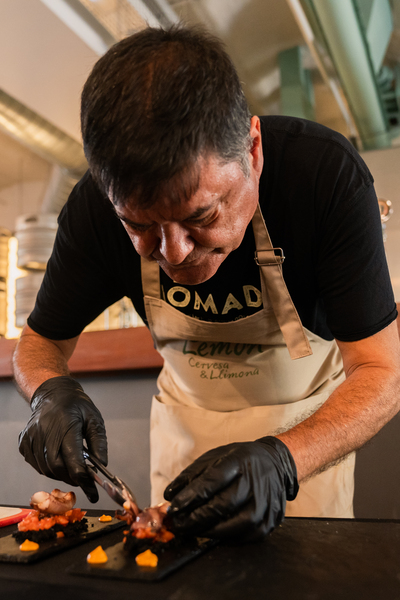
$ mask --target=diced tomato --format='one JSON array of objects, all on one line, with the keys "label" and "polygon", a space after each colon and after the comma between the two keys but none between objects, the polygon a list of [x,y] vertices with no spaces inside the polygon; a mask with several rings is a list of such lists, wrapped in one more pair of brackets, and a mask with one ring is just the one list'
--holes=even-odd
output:
[{"label": "diced tomato", "polygon": [[157,540],[165,543],[170,541],[171,540],[175,537],[173,533],[163,528],[157,535]]},{"label": "diced tomato", "polygon": [[21,531],[35,530],[35,531],[39,530],[39,512],[37,511],[31,511],[18,525],[18,529]]},{"label": "diced tomato", "polygon": [[42,514],[38,511],[31,511],[18,525],[19,531],[35,531],[51,529],[55,524],[59,524],[63,526],[79,521],[85,516],[86,512],[78,508],[68,511],[62,515],[46,515]]},{"label": "diced tomato", "polygon": [[74,522],[82,520],[86,513],[86,511],[82,511],[82,510],[78,508],[74,508],[69,511],[66,512],[64,516],[68,518],[69,522]]},{"label": "diced tomato", "polygon": [[135,529],[132,531],[132,535],[137,538],[140,539],[151,538],[155,538],[156,534],[151,528],[147,527],[148,528],[141,528]]},{"label": "diced tomato", "polygon": [[39,520],[39,529],[49,529],[55,525],[56,521],[57,520],[53,517],[46,517],[46,518]]},{"label": "diced tomato", "polygon": [[175,537],[174,534],[163,527],[161,530],[157,531],[149,527],[145,528],[138,528],[132,530],[132,536],[138,539],[154,538],[156,542],[157,541],[163,542],[165,543],[169,541]]}]

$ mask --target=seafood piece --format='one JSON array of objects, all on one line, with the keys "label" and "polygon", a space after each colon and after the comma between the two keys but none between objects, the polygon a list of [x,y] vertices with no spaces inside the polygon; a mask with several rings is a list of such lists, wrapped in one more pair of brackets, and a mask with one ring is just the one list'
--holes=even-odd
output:
[{"label": "seafood piece", "polygon": [[162,503],[154,507],[149,507],[143,510],[139,510],[138,513],[134,512],[126,501],[123,507],[124,511],[117,511],[116,516],[118,519],[126,521],[132,531],[147,529],[150,529],[155,532],[161,530],[164,526],[164,522],[166,519],[170,503],[168,502]]},{"label": "seafood piece", "polygon": [[160,530],[163,526],[165,520],[167,516],[168,510],[170,503],[166,502],[153,507],[146,508],[137,515],[135,520],[131,526],[131,530],[147,529],[148,528],[156,532]]},{"label": "seafood piece", "polygon": [[165,502],[153,507],[146,508],[145,510],[139,512],[137,516],[129,509],[129,505],[124,505],[124,512],[117,511],[116,516],[118,519],[126,521],[129,526],[129,530],[124,531],[124,546],[127,551],[137,554],[140,552],[150,548],[160,550],[166,547],[165,544],[172,541],[175,536],[168,528],[168,513],[169,503]]},{"label": "seafood piece", "polygon": [[50,493],[42,491],[34,493],[30,499],[30,505],[34,510],[38,510],[40,513],[45,514],[60,515],[72,509],[76,501],[76,496],[74,492],[63,492],[59,489],[55,489]]}]

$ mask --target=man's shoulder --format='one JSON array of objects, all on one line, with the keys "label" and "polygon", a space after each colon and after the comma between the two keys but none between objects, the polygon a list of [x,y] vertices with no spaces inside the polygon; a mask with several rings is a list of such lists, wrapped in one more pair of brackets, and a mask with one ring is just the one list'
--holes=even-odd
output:
[{"label": "man's shoulder", "polygon": [[281,116],[260,117],[263,146],[265,159],[271,166],[269,170],[284,173],[289,169],[298,180],[304,180],[315,181],[317,173],[332,184],[338,178],[349,181],[355,186],[365,188],[373,183],[373,178],[367,166],[353,144],[342,134],[316,122],[294,117]]},{"label": "man's shoulder", "polygon": [[286,147],[289,143],[295,151],[300,151],[307,148],[311,151],[317,152],[328,151],[331,157],[345,157],[363,172],[364,176],[368,179],[371,177],[368,169],[357,150],[349,140],[342,134],[319,123],[312,121],[295,117],[287,116],[278,115],[274,116],[260,116],[264,147],[271,149],[274,145],[279,148]]},{"label": "man's shoulder", "polygon": [[94,181],[89,171],[87,171],[73,188],[59,215],[59,221],[63,219],[69,212],[82,213],[91,209],[91,207],[98,207],[112,208],[108,206],[109,202],[104,193],[102,193]]},{"label": "man's shoulder", "polygon": [[88,171],[74,187],[58,218],[59,230],[59,237],[67,240],[69,244],[81,249],[84,247],[93,254],[101,249],[110,251],[114,254],[125,250],[131,255],[133,247],[108,198],[98,187]]},{"label": "man's shoulder", "polygon": [[73,237],[84,235],[86,237],[90,235],[103,235],[105,231],[114,230],[118,230],[118,220],[109,199],[99,188],[94,181],[89,171],[87,171],[77,184],[73,188],[59,215],[58,220],[59,228],[65,235]]},{"label": "man's shoulder", "polygon": [[273,115],[269,116],[259,116],[264,131],[276,132],[280,132],[289,136],[303,138],[312,138],[335,142],[346,147],[352,146],[345,136],[338,132],[314,121],[309,120],[296,117],[280,115]]}]

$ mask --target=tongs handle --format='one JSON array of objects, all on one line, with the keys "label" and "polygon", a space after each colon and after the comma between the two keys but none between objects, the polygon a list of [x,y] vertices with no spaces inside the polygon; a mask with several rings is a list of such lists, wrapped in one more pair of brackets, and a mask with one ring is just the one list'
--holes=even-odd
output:
[{"label": "tongs handle", "polygon": [[[87,467],[90,473],[97,483],[108,493],[111,498],[122,507],[127,500],[135,505],[136,505],[136,501],[135,497],[128,486],[118,477],[114,475],[95,457],[90,453],[86,447],[83,447],[83,457],[87,460],[91,462],[94,468],[89,465]],[[101,479],[97,474],[96,470],[100,471],[109,481]]]},{"label": "tongs handle", "polygon": [[87,448],[83,447],[83,455],[85,459],[90,461],[96,469],[100,471],[104,475],[115,485],[118,485],[118,478],[117,478],[107,470],[107,468],[94,456],[89,452]]}]

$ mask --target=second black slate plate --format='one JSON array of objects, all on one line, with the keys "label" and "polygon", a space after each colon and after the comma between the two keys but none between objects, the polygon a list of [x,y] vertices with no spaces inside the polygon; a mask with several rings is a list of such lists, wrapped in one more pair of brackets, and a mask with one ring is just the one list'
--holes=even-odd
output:
[{"label": "second black slate plate", "polygon": [[125,580],[158,581],[164,578],[184,565],[216,545],[217,541],[204,538],[195,538],[183,541],[176,544],[171,549],[163,551],[160,555],[157,567],[140,567],[136,564],[134,554],[129,554],[124,550],[122,541],[110,547],[102,546],[108,557],[108,562],[97,566],[90,565],[86,562],[73,565],[66,570],[72,574],[98,578],[107,578]]},{"label": "second black slate plate", "polygon": [[83,543],[111,531],[124,526],[124,522],[113,518],[112,522],[100,522],[98,517],[86,517],[88,524],[88,531],[75,537],[61,538],[40,543],[38,551],[28,552],[19,550],[19,543],[10,535],[0,538],[0,562],[19,563],[33,563]]}]

